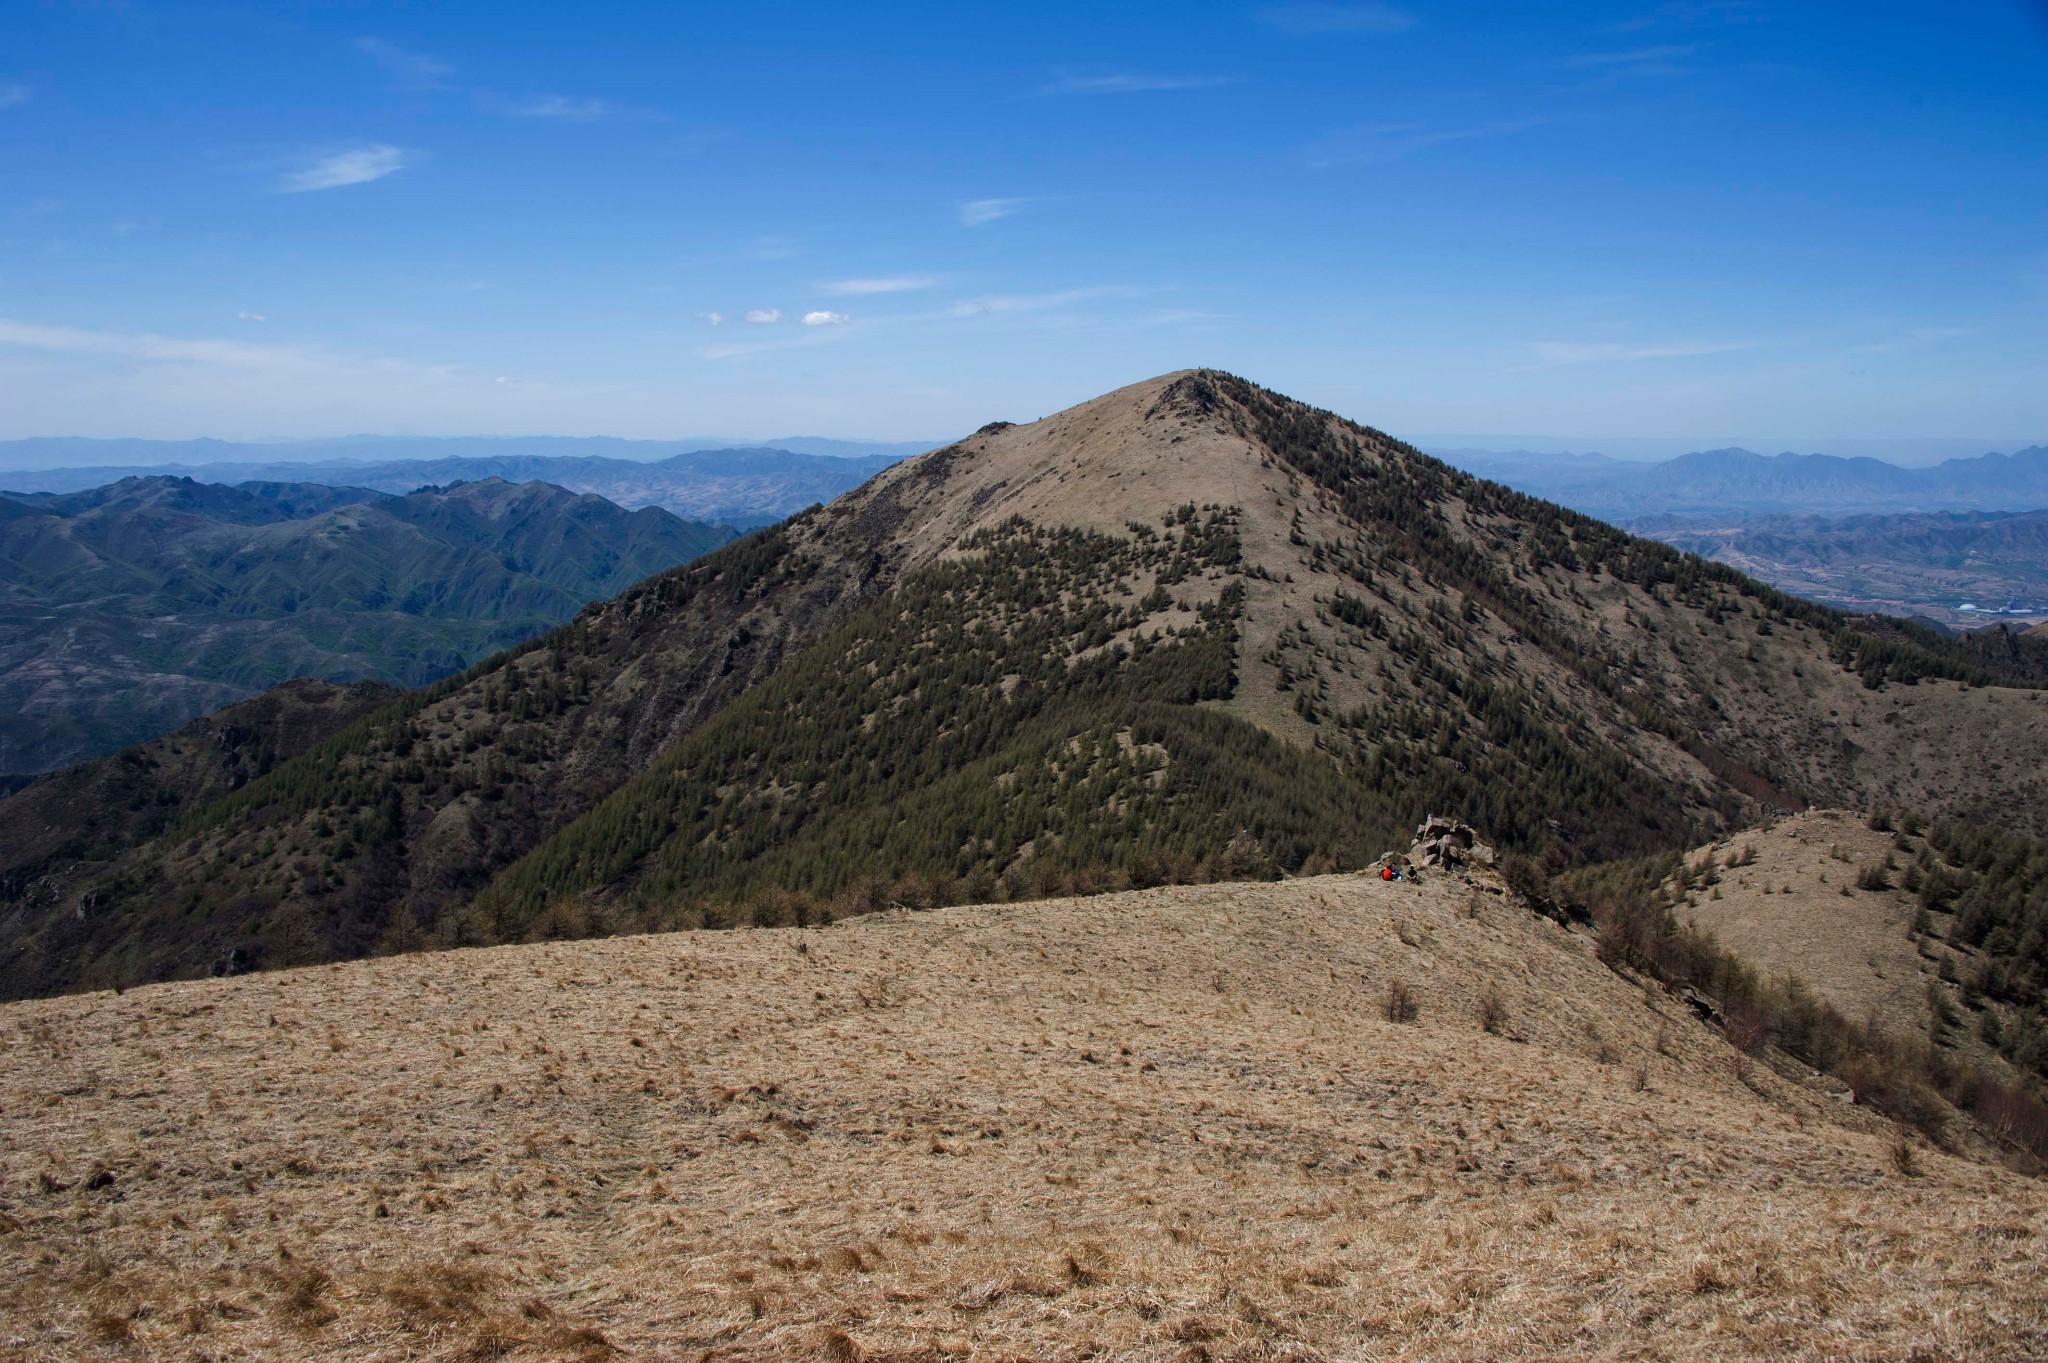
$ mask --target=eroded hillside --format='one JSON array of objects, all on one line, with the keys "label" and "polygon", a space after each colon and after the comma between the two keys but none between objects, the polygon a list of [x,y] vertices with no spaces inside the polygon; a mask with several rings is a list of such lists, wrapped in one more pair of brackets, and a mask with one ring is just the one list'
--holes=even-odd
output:
[{"label": "eroded hillside", "polygon": [[2040,1356],[2048,1201],[2039,1183],[1931,1150],[1804,1079],[1740,1057],[1675,999],[1599,965],[1589,941],[1529,912],[1484,873],[1408,884],[1350,875],[866,917],[824,929],[669,935],[455,952],[6,1006],[0,1019],[0,1347],[17,1359],[510,1357],[1155,1358],[1868,1358]]}]

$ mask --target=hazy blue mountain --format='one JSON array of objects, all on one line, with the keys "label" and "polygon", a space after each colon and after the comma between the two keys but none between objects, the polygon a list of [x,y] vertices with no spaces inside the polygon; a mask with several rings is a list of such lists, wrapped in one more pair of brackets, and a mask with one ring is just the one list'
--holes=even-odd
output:
[{"label": "hazy blue mountain", "polygon": [[[663,442],[537,437],[528,439],[403,441],[378,438],[345,446],[349,456],[305,460],[305,447],[224,446],[221,442],[189,442],[217,455],[222,449],[239,456],[236,460],[121,467],[89,463],[0,474],[0,485],[21,492],[65,492],[99,486],[121,476],[182,476],[206,483],[239,484],[251,481],[306,481],[403,493],[418,487],[497,477],[516,482],[539,480],[631,507],[659,506],[687,519],[747,528],[777,520],[813,504],[831,500],[897,460],[900,454],[807,453],[772,447],[677,450],[652,459],[649,452],[670,448]],[[161,453],[182,447],[164,442],[40,442],[49,446],[106,443],[150,445]],[[433,457],[369,458],[368,453],[398,449],[430,452]],[[253,461],[241,456],[266,451],[290,451],[276,459]],[[854,442],[816,441],[822,445],[849,445]]]},{"label": "hazy blue mountain", "polygon": [[2015,511],[2048,507],[2048,447],[2032,446],[2009,454],[1995,453],[1911,469],[1872,458],[1785,453],[1767,456],[1740,449],[1707,450],[1653,463],[1618,460],[1595,454],[1554,455],[1525,452],[1437,451],[1466,471],[1603,518],[1624,519],[1652,515],[1847,515],[1955,511]]},{"label": "hazy blue mountain", "polygon": [[630,511],[598,497],[542,483],[491,479],[405,495],[296,482],[222,485],[154,475],[72,493],[0,496],[0,774],[40,771],[114,751],[295,676],[421,685],[566,620],[584,605],[734,538],[730,529],[683,521],[658,507]]}]

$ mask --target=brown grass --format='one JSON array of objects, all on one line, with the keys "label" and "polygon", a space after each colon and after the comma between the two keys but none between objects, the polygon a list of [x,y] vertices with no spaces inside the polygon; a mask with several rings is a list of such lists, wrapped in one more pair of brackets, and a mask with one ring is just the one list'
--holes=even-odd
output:
[{"label": "brown grass", "polygon": [[[1729,1047],[1674,1002],[1599,965],[1588,940],[1512,906],[1496,882],[1443,877],[1418,887],[1355,877],[1150,891],[1074,901],[881,915],[833,927],[640,938],[473,951],[20,1004],[0,1010],[0,1359],[689,1359],[1872,1358],[2021,1356],[2047,1333],[2048,1188],[1916,1143],[1902,1174],[1890,1125],[1757,1064],[1738,1078]],[[1513,1002],[1511,1036],[1476,1028],[1488,992]],[[1384,1013],[1397,977],[1429,1004],[1405,1024]]]}]

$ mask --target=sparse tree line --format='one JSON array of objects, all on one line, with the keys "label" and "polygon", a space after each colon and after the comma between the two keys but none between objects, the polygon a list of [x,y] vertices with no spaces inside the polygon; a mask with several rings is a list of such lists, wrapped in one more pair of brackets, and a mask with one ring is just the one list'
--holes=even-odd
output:
[{"label": "sparse tree line", "polygon": [[[1709,994],[1719,1005],[1724,1033],[1738,1049],[1754,1054],[1769,1045],[1846,1082],[1863,1102],[1943,1143],[1949,1141],[1947,1106],[1971,1115],[1989,1132],[2040,1161],[2048,1161],[2048,1034],[2043,1031],[2043,933],[2048,924],[2048,844],[1957,822],[1929,823],[1917,815],[1874,815],[1871,826],[1895,832],[1902,888],[1917,889],[1922,916],[1915,928],[1925,942],[1967,947],[1976,959],[1959,969],[1953,951],[1939,957],[1940,979],[1956,983],[1980,1036],[2012,1062],[2022,1078],[2008,1083],[1956,1053],[1956,1029],[1964,1024],[1941,986],[1929,982],[1931,1028],[1925,1037],[1887,1034],[1874,1019],[1850,1020],[1794,978],[1767,978],[1678,917],[1677,907],[1719,878],[1718,865],[1693,866],[1676,850],[1586,867],[1554,879],[1526,859],[1509,859],[1510,877],[1534,892],[1562,897],[1592,916],[1603,960]],[[1891,889],[1892,875],[1881,866],[1864,868],[1856,883],[1865,894]],[[1952,914],[1945,933],[1935,933],[1933,912]],[[2003,1024],[1991,999],[2010,1005]],[[1739,851],[1725,864],[1750,865]]]}]

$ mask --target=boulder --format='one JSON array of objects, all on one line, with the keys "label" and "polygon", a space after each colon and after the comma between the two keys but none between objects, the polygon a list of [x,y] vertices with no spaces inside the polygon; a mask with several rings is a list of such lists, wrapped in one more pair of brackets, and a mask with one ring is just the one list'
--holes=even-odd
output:
[{"label": "boulder", "polygon": [[1495,850],[1480,840],[1475,828],[1451,819],[1432,815],[1418,827],[1415,842],[1408,854],[1408,859],[1423,867],[1455,867],[1470,864],[1492,867],[1497,861]]}]

